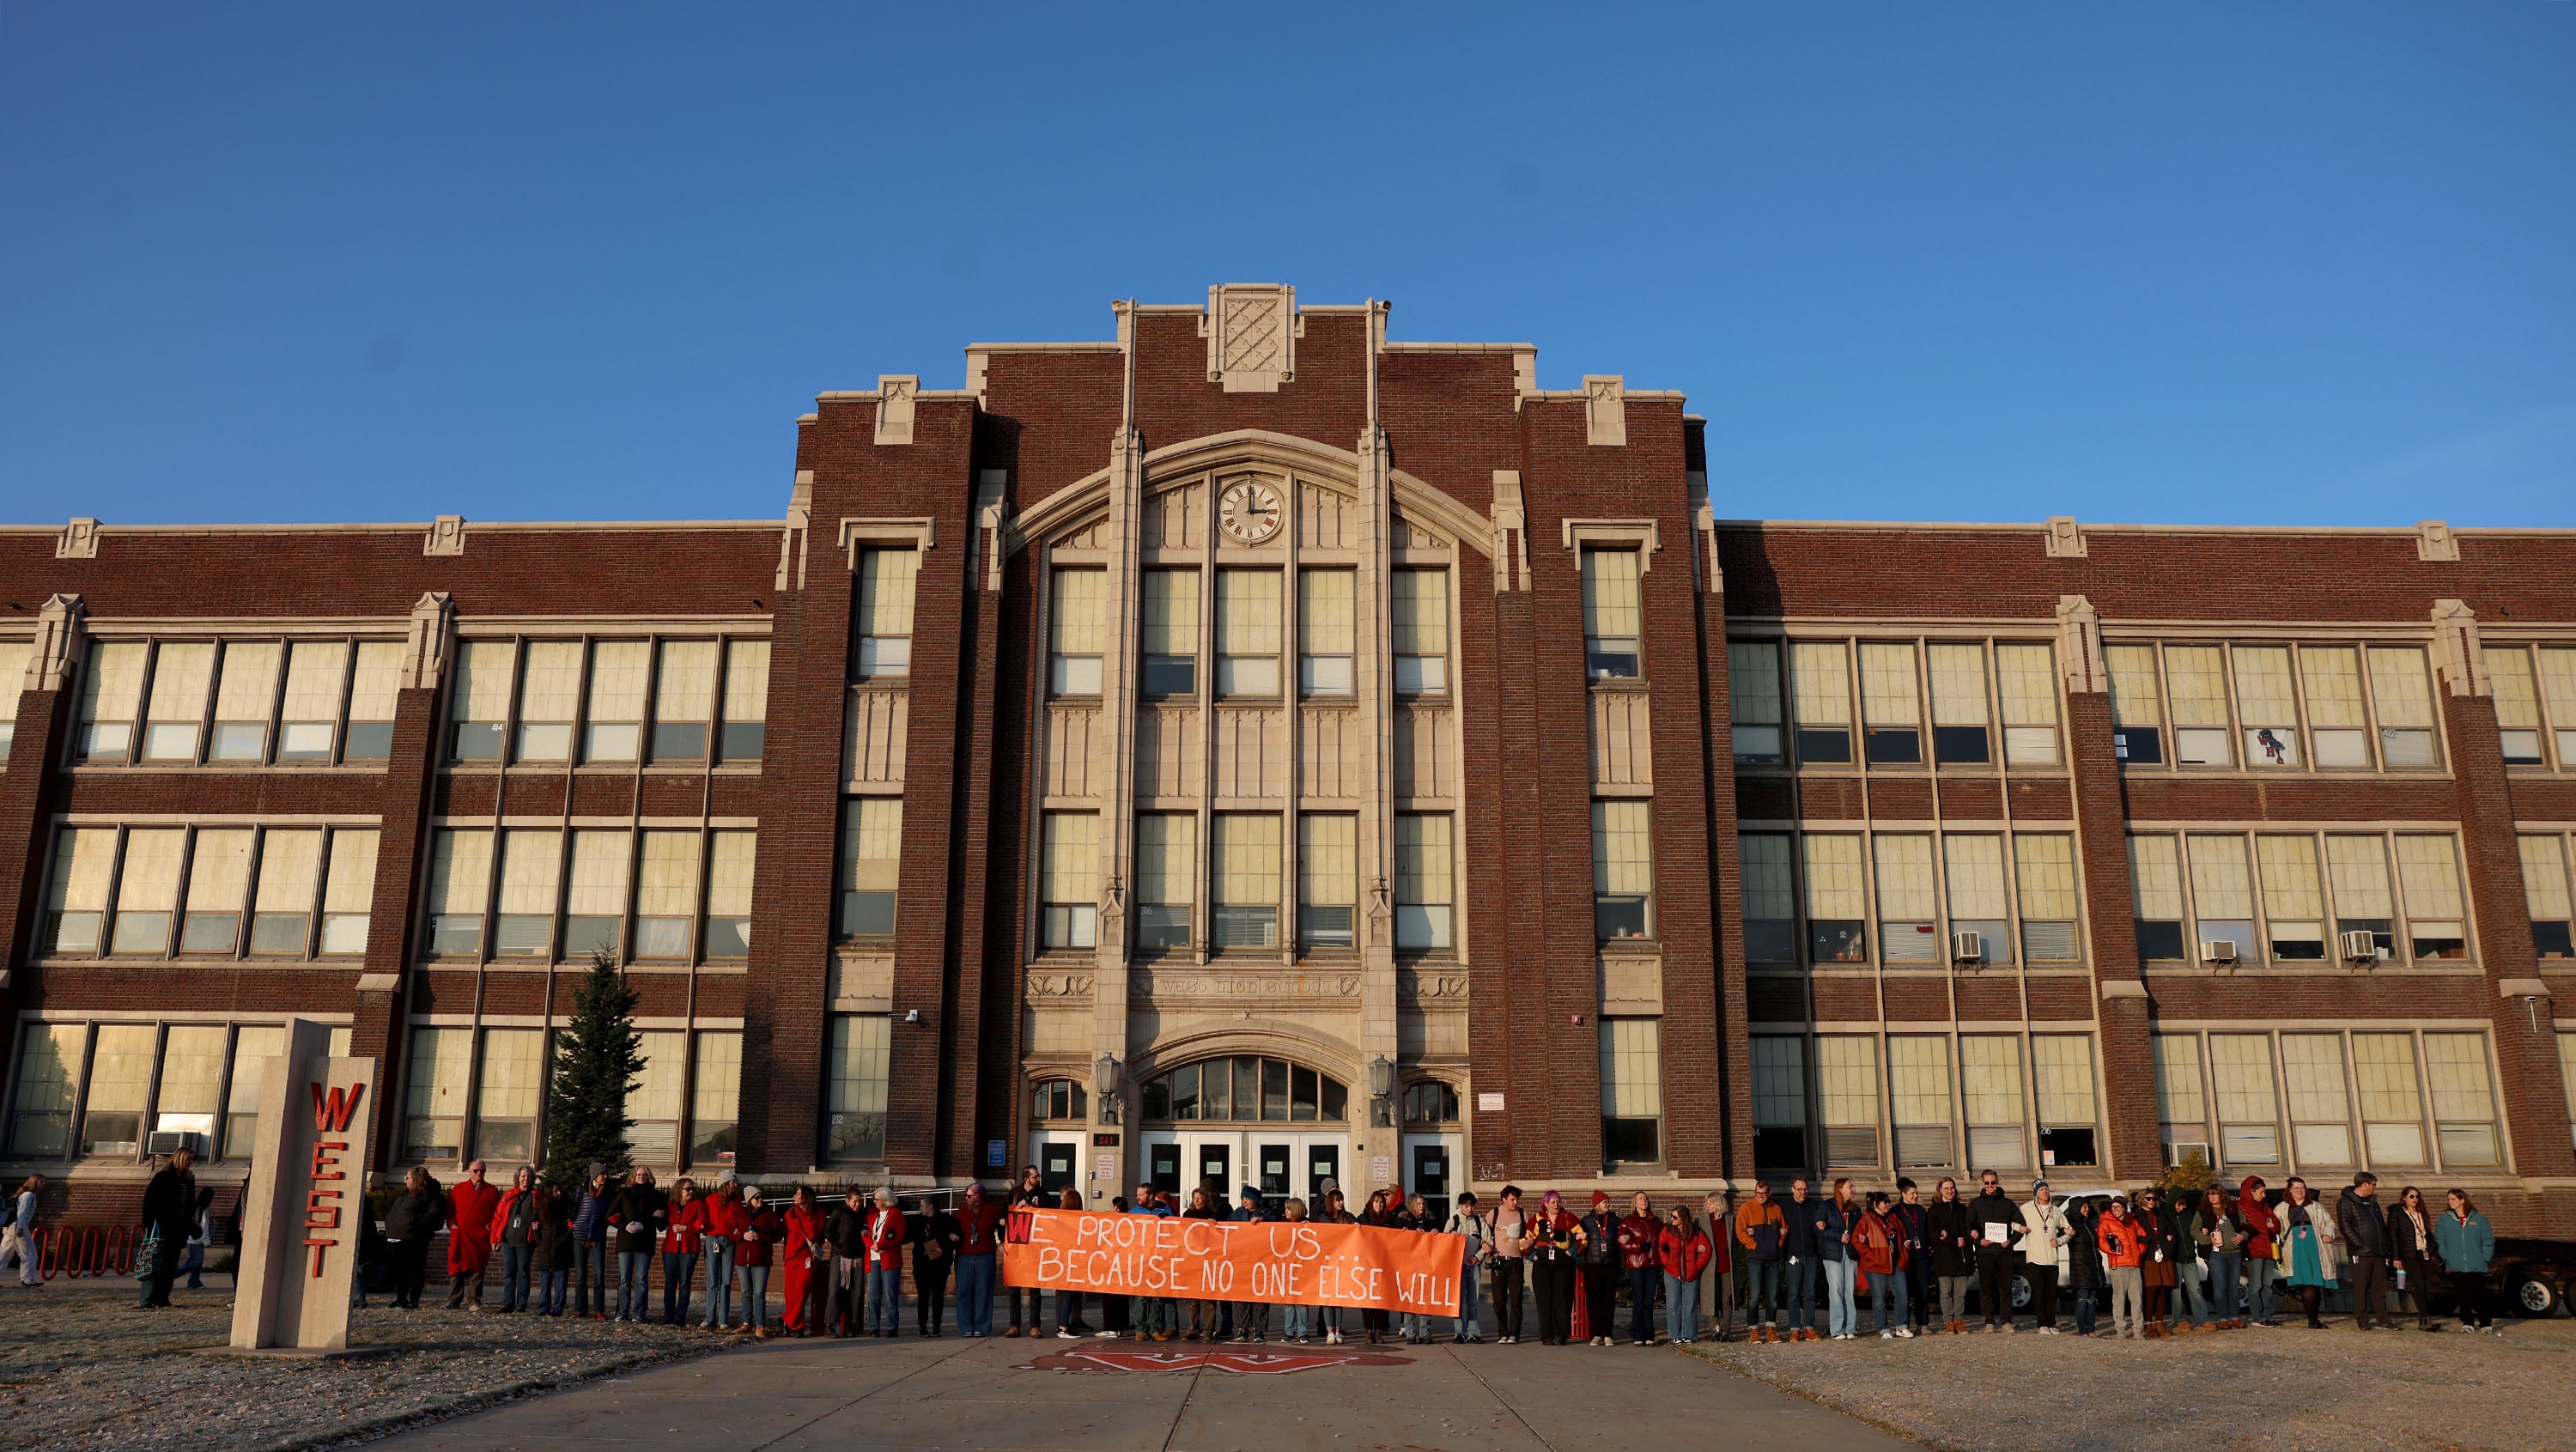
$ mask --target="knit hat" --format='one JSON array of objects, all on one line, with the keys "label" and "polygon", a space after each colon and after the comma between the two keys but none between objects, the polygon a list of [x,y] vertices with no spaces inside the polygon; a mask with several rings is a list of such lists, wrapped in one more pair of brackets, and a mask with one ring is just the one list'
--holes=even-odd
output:
[{"label": "knit hat", "polygon": [[1261,1192],[1257,1186],[1246,1184],[1239,1187],[1239,1198],[1259,1200],[1261,1196]]},{"label": "knit hat", "polygon": [[1591,1202],[1595,1205],[1609,1204],[1610,1198],[1606,1191],[1596,1190],[1591,1197]]}]

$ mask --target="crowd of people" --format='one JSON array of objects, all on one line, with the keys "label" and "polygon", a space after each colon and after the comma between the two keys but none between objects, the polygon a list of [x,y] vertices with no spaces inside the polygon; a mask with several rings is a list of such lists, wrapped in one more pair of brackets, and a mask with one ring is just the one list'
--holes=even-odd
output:
[{"label": "crowd of people", "polygon": [[[1126,1297],[998,1286],[998,1260],[1007,1212],[1025,1207],[1086,1208],[1075,1190],[1048,1191],[1032,1166],[1003,1200],[970,1183],[956,1205],[851,1186],[834,1205],[800,1185],[780,1205],[728,1174],[707,1187],[684,1175],[665,1191],[649,1167],[559,1188],[524,1168],[496,1187],[479,1159],[452,1188],[414,1166],[380,1217],[362,1217],[361,1263],[379,1267],[397,1309],[419,1310],[442,1231],[448,1309],[688,1326],[755,1336],[895,1337],[902,1329],[907,1266],[916,1335],[946,1335],[952,1298],[958,1335],[993,1336],[997,1295],[1009,1316],[1001,1335],[1320,1345],[1484,1341],[1488,1300],[1498,1342],[1614,1344],[1624,1290],[1631,1344],[1733,1339],[1738,1315],[1751,1342],[1855,1339],[1865,1298],[1877,1338],[1967,1333],[1971,1292],[1984,1332],[2014,1332],[2018,1281],[2037,1334],[2145,1338],[2282,1325],[2285,1310],[2320,1330],[2326,1297],[2345,1292],[2358,1329],[2396,1329],[2401,1313],[2429,1332],[2437,1292],[2454,1301],[2459,1330],[2492,1332],[2493,1227],[2465,1190],[2450,1189],[2438,1210],[2412,1185],[2383,1202],[2375,1174],[2358,1173],[2329,1206],[2297,1175],[2276,1192],[2250,1174],[2235,1187],[2056,1197],[2043,1179],[2018,1198],[1987,1170],[1972,1197],[1943,1176],[1927,1198],[1913,1179],[1863,1194],[1839,1178],[1821,1195],[1802,1177],[1779,1193],[1765,1181],[1730,1210],[1719,1195],[1657,1211],[1641,1190],[1623,1213],[1599,1190],[1580,1215],[1553,1189],[1530,1201],[1507,1185],[1489,1209],[1471,1192],[1439,1211],[1422,1194],[1381,1187],[1356,1210],[1332,1187],[1314,1205],[1243,1186],[1231,1206],[1214,1183],[1179,1194],[1145,1184],[1109,1203],[1115,1213],[1208,1220],[1310,1220],[1461,1237],[1460,1300],[1455,1316],[1174,1297]],[[144,1307],[168,1306],[172,1281],[202,1255],[207,1200],[183,1151],[147,1187],[137,1265]],[[0,1261],[34,1286],[40,1175],[20,1186],[0,1227]],[[486,1306],[495,1259],[501,1286]]]}]

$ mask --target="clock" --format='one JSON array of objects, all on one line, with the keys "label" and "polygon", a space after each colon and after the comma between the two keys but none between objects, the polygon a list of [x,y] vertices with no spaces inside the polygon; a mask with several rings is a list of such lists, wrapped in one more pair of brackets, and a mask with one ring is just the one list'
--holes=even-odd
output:
[{"label": "clock", "polygon": [[1284,521],[1281,491],[1269,482],[1257,479],[1238,479],[1224,486],[1219,497],[1219,525],[1231,540],[1247,545],[1264,543],[1277,535]]}]

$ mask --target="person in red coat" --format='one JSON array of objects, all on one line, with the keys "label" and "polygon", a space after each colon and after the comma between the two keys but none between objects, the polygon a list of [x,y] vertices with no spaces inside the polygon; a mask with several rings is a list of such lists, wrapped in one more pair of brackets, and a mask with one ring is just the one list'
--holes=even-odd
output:
[{"label": "person in red coat", "polygon": [[695,1280],[695,1269],[711,1227],[711,1201],[699,1195],[694,1179],[684,1176],[675,1181],[667,1221],[658,1242],[663,1273],[662,1324],[685,1325]]},{"label": "person in red coat", "polygon": [[734,1259],[744,1295],[744,1329],[757,1338],[768,1338],[767,1286],[775,1248],[786,1232],[784,1217],[766,1206],[760,1186],[748,1186],[734,1236]]},{"label": "person in red coat", "polygon": [[1667,1335],[1672,1342],[1687,1343],[1697,1340],[1699,1282],[1714,1253],[1709,1234],[1698,1225],[1685,1204],[1669,1208],[1656,1238],[1656,1259],[1663,1278],[1667,1311]]},{"label": "person in red coat", "polygon": [[784,1215],[779,1255],[784,1270],[782,1326],[788,1333],[801,1338],[810,1337],[815,1314],[810,1302],[819,1283],[814,1273],[818,1263],[828,1268],[829,1250],[824,1246],[826,1217],[809,1188],[799,1184]]},{"label": "person in red coat", "polygon": [[483,1296],[493,1241],[493,1222],[501,1201],[501,1190],[487,1183],[485,1162],[479,1158],[469,1163],[466,1178],[450,1192],[448,1266],[450,1281],[449,1310],[466,1306],[470,1287],[472,1309],[479,1313],[483,1308]]},{"label": "person in red coat", "polygon": [[892,1338],[898,1333],[900,1316],[902,1251],[907,1242],[905,1217],[895,1205],[890,1190],[881,1187],[875,1192],[874,1205],[864,1219],[862,1265],[867,1287],[867,1325],[871,1335]]},{"label": "person in red coat", "polygon": [[[1656,1292],[1662,1278],[1658,1247],[1660,1227],[1652,1212],[1650,1197],[1643,1190],[1633,1195],[1631,1212],[1617,1220],[1616,1242],[1629,1284],[1632,1300],[1631,1328],[1632,1344],[1648,1345],[1654,1341],[1653,1316]],[[1613,1327],[1606,1318],[1593,1326],[1599,1344],[1609,1344]]]},{"label": "person in red coat", "polygon": [[1868,1195],[1867,1208],[1854,1225],[1851,1242],[1862,1274],[1868,1276],[1874,1324],[1880,1339],[1913,1336],[1908,1309],[1910,1250],[1905,1226],[1893,1210],[1885,1192],[1873,1191]]}]

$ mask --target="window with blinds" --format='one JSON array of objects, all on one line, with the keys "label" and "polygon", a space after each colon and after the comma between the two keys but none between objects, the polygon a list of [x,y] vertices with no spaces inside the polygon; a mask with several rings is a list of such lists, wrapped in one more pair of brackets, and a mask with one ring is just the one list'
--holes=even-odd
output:
[{"label": "window with blinds", "polygon": [[569,761],[580,699],[583,647],[579,641],[530,641],[526,647],[527,664],[521,678],[515,759],[523,762],[550,763]]},{"label": "window with blinds", "polygon": [[2229,1165],[2275,1165],[2281,1163],[2275,1080],[2268,1034],[2211,1034],[2208,1039],[2209,1063],[2219,1130],[2220,1162]]},{"label": "window with blinds", "polygon": [[884,1137],[890,1057],[890,1021],[887,1015],[835,1015],[832,1020],[827,1098],[827,1158],[834,1163],[878,1161],[884,1158]]},{"label": "window with blinds", "polygon": [[254,954],[301,957],[309,951],[311,920],[320,886],[324,835],[320,830],[270,829],[261,836],[257,894],[252,919],[251,950]]},{"label": "window with blinds", "polygon": [[265,1026],[243,1026],[234,1034],[233,1069],[225,1101],[220,1154],[223,1158],[249,1160],[256,1144],[261,1093],[270,1061],[283,1054],[284,1029]]},{"label": "window with blinds", "polygon": [[2162,707],[2156,647],[2149,645],[2104,645],[2104,656],[2113,709],[2115,757],[2128,766],[2161,765],[2165,760]]},{"label": "window with blinds", "polygon": [[1734,760],[1741,765],[1778,765],[1785,760],[1782,734],[1783,705],[1778,644],[1768,641],[1731,641],[1728,646],[1729,706]]},{"label": "window with blinds", "polygon": [[2406,914],[2410,953],[2417,960],[2460,960],[2468,957],[2466,923],[2455,839],[2448,836],[2400,833],[2393,839]]},{"label": "window with blinds", "polygon": [[888,937],[895,931],[902,830],[902,800],[898,797],[860,797],[845,801],[843,812],[838,933],[843,937]]},{"label": "window with blinds", "polygon": [[182,828],[128,830],[117,880],[110,952],[117,955],[162,955],[168,951],[187,834]]},{"label": "window with blinds", "polygon": [[212,642],[163,642],[152,649],[152,686],[145,706],[141,759],[148,763],[193,764],[198,760],[217,650]]},{"label": "window with blinds", "polygon": [[1754,1036],[1750,1041],[1752,1080],[1752,1106],[1755,1168],[1760,1171],[1804,1169],[1810,1166],[1807,1148],[1807,1087],[1803,1039],[1792,1036]]},{"label": "window with blinds", "polygon": [[639,1036],[643,1064],[626,1097],[626,1112],[631,1122],[626,1133],[634,1162],[654,1166],[674,1166],[678,1155],[681,1114],[685,1099],[687,1033],[679,1031],[647,1030]]},{"label": "window with blinds", "polygon": [[[647,829],[641,835],[635,897],[636,932],[635,957],[650,960],[685,960],[690,956],[692,931],[697,914],[697,892],[700,864],[700,835],[691,830]],[[581,849],[576,848],[576,873],[580,874]],[[573,933],[577,953],[580,931]]]},{"label": "window with blinds", "polygon": [[2543,961],[2561,961],[2576,957],[2576,933],[2571,933],[2571,920],[2576,918],[2576,910],[2571,910],[2571,882],[2564,840],[2557,834],[2541,835],[2523,834],[2517,840],[2536,955]]},{"label": "window with blinds", "polygon": [[1843,641],[1793,641],[1790,646],[1791,686],[1799,762],[1813,764],[1847,764],[1853,761],[1851,735],[1852,707],[1848,649]]},{"label": "window with blinds", "polygon": [[1274,569],[1219,569],[1215,607],[1217,640],[1216,691],[1221,696],[1266,697],[1279,695],[1281,638],[1281,574]]},{"label": "window with blinds", "polygon": [[2012,1035],[1962,1035],[1959,1042],[1970,1167],[2007,1171],[2028,1169],[2029,1159],[2025,1126],[2027,1111],[2023,1087],[2021,1039]]},{"label": "window with blinds", "polygon": [[1049,614],[1049,694],[1057,696],[1098,696],[1102,687],[1101,661],[1107,634],[1106,572],[1096,568],[1054,570],[1052,583],[1053,597]]},{"label": "window with blinds", "polygon": [[[858,586],[853,631],[857,639],[855,674],[861,680],[899,678],[909,674],[920,552],[914,549],[864,548],[859,552]],[[1085,571],[1095,582],[1106,577],[1102,571]],[[1062,610],[1063,597],[1060,583],[1057,609]]]},{"label": "window with blinds", "polygon": [[2195,933],[2203,960],[2226,961],[2233,958],[2255,956],[2253,892],[2245,837],[2234,834],[2188,834],[2185,838],[2195,913]]},{"label": "window with blinds", "polygon": [[537,1123],[545,1079],[544,1030],[529,1028],[484,1029],[477,1085],[472,1146],[473,1155],[506,1164],[533,1163],[538,1155]]},{"label": "window with blinds", "polygon": [[2026,960],[2034,963],[2069,962],[2080,958],[2079,914],[2072,835],[2054,833],[2022,833],[2014,835],[2015,873],[2021,918],[2021,939]]},{"label": "window with blinds", "polygon": [[429,928],[428,952],[433,956],[478,957],[482,950],[485,908],[488,901],[494,841],[490,829],[440,829],[434,834],[427,897]]},{"label": "window with blinds", "polygon": [[151,1123],[153,1132],[191,1135],[190,1147],[201,1157],[211,1154],[230,1030],[222,1024],[175,1024],[165,1028]]},{"label": "window with blinds", "polygon": [[708,882],[703,954],[709,959],[738,959],[748,957],[756,870],[757,832],[750,830],[721,830],[708,834]]},{"label": "window with blinds", "polygon": [[1040,902],[1041,906],[1040,942],[1042,949],[1088,949],[1096,946],[1098,887],[1096,857],[1099,817],[1093,813],[1052,812],[1045,814],[1042,825]]},{"label": "window with blinds", "polygon": [[1888,1037],[1887,1051],[1896,1156],[1898,1170],[1946,1165],[1952,1162],[1952,1125],[1948,1039],[1936,1035],[1899,1035]]},{"label": "window with blinds", "polygon": [[627,763],[639,760],[651,675],[651,650],[649,642],[639,640],[601,641],[592,645],[583,759],[593,763]]},{"label": "window with blinds", "polygon": [[1396,945],[1399,950],[1442,951],[1454,946],[1455,869],[1452,845],[1453,818],[1440,814],[1399,814],[1395,819],[1396,882]]},{"label": "window with blinds", "polygon": [[[1349,948],[1355,946],[1357,883],[1356,817],[1340,814],[1304,814],[1298,820],[1298,883],[1299,939],[1305,946],[1318,948]],[[1399,825],[1396,867],[1400,885],[1408,865],[1402,839],[1407,835]],[[1401,920],[1398,926],[1398,945],[1406,946]],[[1420,867],[1418,847],[1412,865],[1418,873]],[[1418,842],[1421,834],[1417,827],[1411,834]],[[1417,893],[1423,888],[1419,882],[1410,885]]]},{"label": "window with blinds", "polygon": [[463,1028],[415,1027],[411,1033],[411,1049],[406,1066],[407,1079],[402,1153],[406,1162],[455,1161],[462,1156],[464,1121],[471,1068],[473,1029]]},{"label": "window with blinds", "polygon": [[2323,900],[2314,835],[2265,835],[2255,838],[2270,956],[2277,961],[2323,961],[2326,957]]},{"label": "window with blinds", "polygon": [[128,760],[135,743],[135,716],[142,703],[142,691],[150,645],[140,641],[96,641],[91,646],[86,671],[80,685],[81,695],[74,747],[74,761],[86,764],[122,764]]},{"label": "window with blinds", "polygon": [[2351,1049],[2363,1126],[2363,1143],[2372,1165],[2413,1167],[2430,1165],[2424,1126],[2426,1114],[2412,1033],[2353,1033]]},{"label": "window with blinds", "polygon": [[383,761],[389,757],[396,701],[400,687],[404,644],[397,641],[364,641],[357,644],[351,677],[342,757],[344,761]]},{"label": "window with blinds", "polygon": [[2003,855],[2003,838],[1996,834],[1944,834],[1943,843],[1952,932],[1977,934],[1976,957],[1968,958],[1965,940],[1953,946],[1950,956],[1961,961],[1993,964],[2013,962],[2009,898]]},{"label": "window with blinds", "polygon": [[229,641],[224,644],[208,756],[210,762],[259,763],[267,759],[268,729],[275,711],[283,645],[275,641]]},{"label": "window with blinds", "polygon": [[1147,950],[1187,948],[1192,942],[1196,871],[1196,817],[1180,814],[1145,814],[1137,818],[1135,888],[1138,946]]},{"label": "window with blinds", "polygon": [[2439,766],[2440,760],[2426,658],[2421,648],[2372,646],[2365,651],[2382,761],[2389,768]]},{"label": "window with blinds", "polygon": [[1309,569],[1299,572],[1298,630],[1301,637],[1300,690],[1309,697],[1341,697],[1353,694],[1356,628],[1355,571],[1343,569]]},{"label": "window with blinds", "polygon": [[1186,697],[1196,694],[1195,672],[1199,630],[1199,572],[1194,569],[1157,569],[1142,574],[1139,693],[1149,697]]},{"label": "window with blinds", "polygon": [[1879,928],[1884,960],[1890,964],[1943,962],[1945,946],[1940,937],[1931,836],[1927,834],[1882,833],[1870,839],[1876,870]]},{"label": "window with blinds", "polygon": [[118,834],[115,828],[62,827],[55,833],[55,858],[50,882],[44,944],[46,953],[63,956],[92,956],[103,947],[103,927],[113,873]]},{"label": "window with blinds", "polygon": [[1632,549],[1586,548],[1581,553],[1581,582],[1588,674],[1593,680],[1639,676],[1641,620],[1639,555]]},{"label": "window with blinds", "polygon": [[1823,1128],[1825,1169],[1876,1169],[1882,1164],[1879,1131],[1881,1113],[1875,1040],[1866,1035],[1823,1035],[1816,1038],[1819,1118]]},{"label": "window with blinds", "polygon": [[2537,651],[2539,691],[2551,732],[2552,748],[2561,770],[2576,768],[2576,647],[2541,647]]},{"label": "window with blinds", "polygon": [[2327,834],[2325,842],[2329,878],[2334,898],[2339,945],[2343,933],[2367,932],[2372,935],[2374,962],[2392,962],[2397,956],[2394,901],[2390,883],[2387,840],[2379,835]]},{"label": "window with blinds", "polygon": [[550,956],[563,863],[563,833],[555,830],[509,829],[501,834],[501,857],[494,917],[493,956]]},{"label": "window with blinds", "polygon": [[2279,1039],[2284,1095],[2291,1125],[2293,1155],[2301,1166],[2341,1167],[2356,1164],[2350,1122],[2351,1102],[2344,1061],[2344,1037],[2338,1033],[2283,1033]]},{"label": "window with blinds", "polygon": [[1865,761],[1873,765],[1918,765],[1922,762],[1920,716],[1915,650],[1913,645],[1863,641],[1858,648]]},{"label": "window with blinds", "polygon": [[726,642],[724,679],[717,760],[726,763],[758,762],[765,751],[765,716],[772,643],[765,639],[736,639]]},{"label": "window with blinds", "polygon": [[635,871],[633,834],[623,830],[581,829],[571,832],[571,850],[565,897],[563,957],[583,960],[603,953],[614,959],[621,955],[630,884]]},{"label": "window with blinds", "polygon": [[1592,805],[1596,938],[1601,942],[1650,936],[1653,877],[1649,801],[1631,799],[1595,800]]},{"label": "window with blinds", "polygon": [[2038,1034],[2031,1041],[2043,1165],[2049,1167],[2090,1166],[2098,1163],[2095,1075],[2092,1036],[2084,1034]]},{"label": "window with blinds", "polygon": [[1662,1162],[1661,1119],[1660,1021],[1652,1018],[1602,1018],[1599,1027],[1601,1068],[1600,1080],[1605,1168],[1652,1166]]},{"label": "window with blinds", "polygon": [[742,1035],[734,1031],[700,1031],[695,1034],[687,1163],[694,1166],[730,1166],[736,1162]]},{"label": "window with blinds", "polygon": [[1279,945],[1278,916],[1281,879],[1281,818],[1275,813],[1218,813],[1212,818],[1211,861],[1210,948],[1215,951],[1276,949]]},{"label": "window with blinds", "polygon": [[2307,712],[2313,763],[2320,768],[2366,769],[2372,764],[2363,694],[2359,649],[2347,646],[2302,646],[2299,651],[2299,667]]},{"label": "window with blinds", "polygon": [[1995,649],[1997,687],[2004,729],[2005,765],[2012,767],[2049,767],[2060,763],[2058,680],[2052,646],[2042,643],[1998,643]]},{"label": "window with blinds", "polygon": [[1747,833],[1739,837],[1742,903],[1746,957],[1754,963],[1791,963],[1797,961],[1797,913],[1790,837],[1784,834]]},{"label": "window with blinds", "polygon": [[2200,1039],[2196,1034],[2161,1034],[2151,1036],[2156,1097],[2168,1164],[2180,1165],[2196,1153],[2205,1164],[2217,1165],[2210,1143]]},{"label": "window with blinds", "polygon": [[2225,652],[2218,646],[2175,646],[2165,649],[2166,684],[2175,728],[2175,758],[2178,766],[2233,766]]},{"label": "window with blinds", "polygon": [[450,686],[449,757],[455,761],[501,761],[517,660],[517,641],[504,639],[470,639],[457,642]]},{"label": "window with blinds", "polygon": [[86,1084],[80,1146],[84,1155],[134,1156],[141,1148],[143,1120],[149,1094],[158,1030],[155,1025],[102,1024],[96,1030]]},{"label": "window with blinds", "polygon": [[1392,685],[1399,696],[1423,696],[1445,694],[1448,639],[1448,575],[1444,570],[1398,569],[1390,573]]},{"label": "window with blinds", "polygon": [[2503,759],[2507,766],[2547,767],[2536,679],[2530,649],[2522,646],[2487,646],[2482,653],[2492,688],[2492,698],[2500,729]]},{"label": "window with blinds", "polygon": [[32,643],[21,640],[0,640],[0,763],[8,760],[13,742],[15,720],[24,682],[27,662],[32,650]]},{"label": "window with blinds", "polygon": [[288,647],[285,683],[279,706],[280,725],[276,759],[280,764],[330,762],[333,758],[343,709],[351,652],[349,641],[298,641]]},{"label": "window with blinds", "polygon": [[179,945],[181,953],[233,955],[241,943],[242,917],[246,909],[255,832],[245,828],[199,828],[194,836]]},{"label": "window with blinds", "polygon": [[1983,765],[1993,760],[1984,645],[1978,644],[1934,643],[1927,646],[1925,656],[1932,711],[1933,756],[1940,765]]},{"label": "window with blinds", "polygon": [[2425,1033],[2421,1038],[2439,1156],[2444,1167],[2496,1166],[2502,1163],[2492,1075],[2483,1033]]},{"label": "window with blinds", "polygon": [[1802,836],[1811,960],[1818,963],[1854,963],[1868,961],[1867,909],[1861,838],[1855,834],[1807,834]]},{"label": "window with blinds", "polygon": [[691,763],[707,760],[710,724],[715,712],[720,643],[712,640],[666,640],[659,642],[653,706],[654,716],[650,742],[650,760],[655,763]]},{"label": "window with blinds", "polygon": [[88,1024],[25,1023],[16,1060],[17,1080],[12,1102],[7,1149],[12,1157],[24,1160],[61,1158],[70,1152],[73,1124],[78,1104],[78,1078],[89,1035]]},{"label": "window with blinds", "polygon": [[2298,715],[2287,647],[2239,645],[2232,650],[2245,761],[2255,767],[2300,765]]}]

